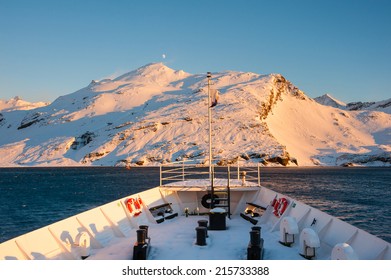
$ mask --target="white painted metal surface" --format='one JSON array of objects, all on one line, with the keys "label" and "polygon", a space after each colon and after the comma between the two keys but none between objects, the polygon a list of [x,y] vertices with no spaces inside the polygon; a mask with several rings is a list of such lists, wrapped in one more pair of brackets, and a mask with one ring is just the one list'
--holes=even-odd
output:
[{"label": "white painted metal surface", "polygon": [[[140,225],[148,225],[151,239],[151,248],[150,259],[245,259],[245,252],[249,239],[249,231],[253,225],[241,217],[250,202],[266,209],[261,216],[252,217],[262,229],[262,237],[264,241],[264,259],[303,259],[300,255],[304,250],[299,241],[299,236],[308,236],[301,240],[311,247],[316,247],[316,259],[332,259],[353,256],[348,252],[353,251],[357,259],[391,259],[391,249],[389,243],[336,218],[284,195],[263,187],[259,187],[249,182],[245,187],[240,180],[231,182],[231,219],[227,219],[227,230],[210,232],[205,248],[194,245],[195,229],[198,220],[208,218],[199,214],[211,211],[200,204],[207,191],[208,186],[203,179],[181,181],[155,188],[117,200],[31,232],[20,236],[0,244],[0,259],[8,260],[17,259],[23,260],[48,259],[82,259],[88,253],[88,259],[132,259],[132,247],[136,239],[136,231]],[[277,218],[270,203],[276,198],[287,198],[289,205],[281,216]],[[294,242],[289,248],[280,244],[280,228],[294,235]],[[140,202],[140,213],[130,212],[127,204],[130,198]],[[169,204],[158,218],[149,209]],[[341,256],[331,255],[338,245]],[[319,244],[315,241],[314,236],[318,237]]]}]

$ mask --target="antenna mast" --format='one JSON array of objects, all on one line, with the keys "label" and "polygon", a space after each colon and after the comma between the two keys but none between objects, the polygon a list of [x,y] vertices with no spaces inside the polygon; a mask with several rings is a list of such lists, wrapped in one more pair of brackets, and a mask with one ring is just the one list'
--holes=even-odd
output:
[{"label": "antenna mast", "polygon": [[209,177],[212,182],[212,137],[211,126],[212,122],[211,111],[211,103],[210,86],[211,72],[207,72],[208,86],[208,114],[209,132]]}]

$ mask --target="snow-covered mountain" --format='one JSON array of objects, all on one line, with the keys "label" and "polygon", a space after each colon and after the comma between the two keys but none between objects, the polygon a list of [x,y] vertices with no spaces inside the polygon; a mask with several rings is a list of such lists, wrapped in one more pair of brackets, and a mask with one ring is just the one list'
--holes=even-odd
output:
[{"label": "snow-covered mountain", "polygon": [[377,102],[352,102],[347,104],[334,98],[334,97],[329,94],[326,94],[319,97],[313,99],[323,105],[334,107],[351,111],[364,110],[369,110],[385,112],[389,114],[391,113],[391,98],[383,101]]},{"label": "snow-covered mountain", "polygon": [[[171,69],[160,63],[147,65],[116,78],[92,82],[87,86],[73,93],[60,97],[49,105],[31,110],[0,110],[0,166],[53,166],[76,165],[95,166],[152,165],[186,159],[196,159],[206,163],[208,158],[208,107],[206,74],[191,74]],[[302,166],[354,164],[377,165],[391,165],[391,114],[385,111],[365,110],[350,111],[322,105],[310,98],[279,74],[264,75],[232,71],[212,73],[212,87],[220,92],[219,104],[212,109],[213,121],[212,125],[213,157],[218,164],[237,163],[252,164],[260,162],[266,165],[298,165]]]},{"label": "snow-covered mountain", "polygon": [[23,100],[20,97],[16,96],[15,97],[8,100],[6,100],[0,99],[0,111],[4,111],[23,110],[29,110],[41,107],[46,106],[50,103],[46,102],[36,102],[34,103]]},{"label": "snow-covered mountain", "polygon": [[321,96],[314,98],[314,100],[323,105],[338,108],[346,108],[346,103],[343,102],[336,99],[329,94],[325,94]]},{"label": "snow-covered mountain", "polygon": [[346,107],[346,109],[354,111],[359,110],[371,110],[385,112],[389,114],[391,114],[391,98],[386,100],[378,102],[356,102],[348,103]]}]

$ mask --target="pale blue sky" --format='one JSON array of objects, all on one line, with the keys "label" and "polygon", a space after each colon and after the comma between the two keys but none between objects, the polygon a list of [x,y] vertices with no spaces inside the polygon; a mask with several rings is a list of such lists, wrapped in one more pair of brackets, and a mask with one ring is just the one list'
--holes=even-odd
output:
[{"label": "pale blue sky", "polygon": [[345,102],[360,101],[378,101],[391,98],[390,82],[391,75],[391,1],[381,0],[322,1],[262,0],[227,1],[220,0],[140,1],[124,0],[44,1],[0,0],[0,99],[8,99],[17,95],[29,101],[52,101],[58,97],[75,91],[89,84],[92,79],[117,76],[149,63],[162,61],[169,67],[195,74],[227,70],[248,71],[262,74],[280,73],[311,97],[328,93]]}]

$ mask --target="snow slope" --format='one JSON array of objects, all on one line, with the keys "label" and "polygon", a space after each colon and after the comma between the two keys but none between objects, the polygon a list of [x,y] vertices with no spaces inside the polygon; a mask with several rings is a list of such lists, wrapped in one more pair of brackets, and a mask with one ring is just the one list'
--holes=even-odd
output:
[{"label": "snow slope", "polygon": [[[52,104],[31,110],[0,110],[0,166],[67,166],[71,165],[96,166],[152,165],[184,159],[196,159],[206,163],[208,158],[208,109],[206,74],[191,74],[171,69],[160,63],[147,65],[116,78],[92,82],[87,86],[75,92],[58,98]],[[266,165],[335,165],[346,164],[391,165],[391,115],[388,111],[363,110],[349,111],[319,104],[310,98],[279,74],[264,75],[232,71],[212,73],[212,88],[218,90],[220,96],[218,105],[212,109],[213,120],[212,131],[214,161],[219,164],[235,163],[239,161],[246,164],[262,163]]]},{"label": "snow slope", "polygon": [[[390,114],[374,111],[346,111],[327,106],[319,106],[319,104],[311,100],[295,100],[290,97],[285,97],[291,99],[289,102],[282,102],[275,108],[273,117],[268,118],[267,122],[273,135],[282,143],[286,145],[288,151],[295,151],[295,156],[300,159],[300,165],[339,165],[351,163],[356,164],[377,165],[390,164],[391,140],[391,118]],[[281,115],[287,116],[281,119]],[[294,116],[290,118],[287,115]],[[381,157],[385,157],[384,161]]]}]

